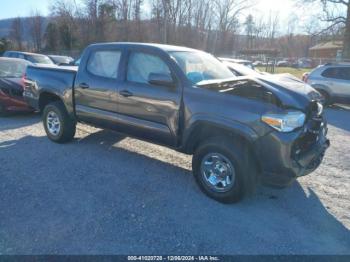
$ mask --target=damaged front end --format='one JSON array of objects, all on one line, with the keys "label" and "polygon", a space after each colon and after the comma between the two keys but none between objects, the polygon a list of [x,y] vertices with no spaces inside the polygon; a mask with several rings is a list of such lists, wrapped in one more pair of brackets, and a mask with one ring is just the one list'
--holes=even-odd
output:
[{"label": "damaged front end", "polygon": [[285,85],[281,82],[274,82],[248,78],[241,78],[233,80],[219,82],[210,82],[200,83],[200,87],[214,89],[221,93],[225,93],[250,99],[266,103],[272,104],[271,111],[265,112],[261,112],[260,126],[259,130],[264,130],[264,134],[260,136],[253,146],[263,175],[263,181],[268,184],[272,185],[283,186],[288,185],[298,177],[306,175],[315,170],[321,163],[325,153],[330,144],[327,138],[327,122],[324,116],[323,108],[321,98],[315,90],[308,86],[298,85],[294,91],[290,85]]}]

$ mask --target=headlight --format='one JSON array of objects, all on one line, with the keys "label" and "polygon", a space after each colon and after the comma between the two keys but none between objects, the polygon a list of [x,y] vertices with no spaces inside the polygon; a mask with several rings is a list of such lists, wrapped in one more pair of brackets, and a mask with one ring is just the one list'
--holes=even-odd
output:
[{"label": "headlight", "polygon": [[306,118],[304,113],[297,111],[291,111],[284,114],[267,114],[262,116],[262,121],[277,130],[281,132],[290,132],[298,128],[303,126],[305,122],[305,118]]}]

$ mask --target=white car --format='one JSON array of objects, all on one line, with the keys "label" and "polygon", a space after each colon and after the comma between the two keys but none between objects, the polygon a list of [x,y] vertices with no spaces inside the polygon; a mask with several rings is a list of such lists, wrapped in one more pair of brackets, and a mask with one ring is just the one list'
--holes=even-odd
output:
[{"label": "white car", "polygon": [[325,98],[327,104],[331,104],[336,102],[343,103],[350,103],[350,63],[330,63],[318,67],[309,73],[304,75],[304,81],[313,87],[321,93]]}]

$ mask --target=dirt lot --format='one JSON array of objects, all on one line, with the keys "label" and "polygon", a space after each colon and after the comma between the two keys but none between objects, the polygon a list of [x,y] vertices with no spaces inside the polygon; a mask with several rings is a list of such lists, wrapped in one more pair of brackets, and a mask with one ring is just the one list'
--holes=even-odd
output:
[{"label": "dirt lot", "polygon": [[112,132],[102,131],[80,125],[75,141],[65,145],[59,145],[49,142],[45,136],[39,116],[14,116],[0,119],[0,254],[179,254],[350,254],[350,110],[338,107],[326,110],[330,125],[329,135],[332,144],[321,167],[311,175],[300,179],[291,187],[284,190],[278,190],[261,187],[255,196],[235,205],[223,205],[205,197],[196,186],[190,171],[190,157],[165,148],[118,135]]}]

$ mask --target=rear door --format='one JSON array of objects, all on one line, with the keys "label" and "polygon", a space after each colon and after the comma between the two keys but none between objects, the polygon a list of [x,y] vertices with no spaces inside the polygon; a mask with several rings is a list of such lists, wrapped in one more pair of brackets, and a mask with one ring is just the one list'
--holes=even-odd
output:
[{"label": "rear door", "polygon": [[[176,142],[179,124],[179,112],[181,100],[181,87],[174,73],[170,59],[170,57],[162,53],[139,48],[129,50],[125,68],[124,79],[119,94],[118,107],[118,111],[125,121],[123,127],[127,132],[141,138],[154,141],[158,143],[174,146]],[[151,73],[161,73],[170,74],[176,84],[172,87],[157,85],[152,85],[147,81]]]},{"label": "rear door", "polygon": [[115,124],[112,120],[117,112],[117,94],[120,83],[119,67],[123,52],[121,48],[112,48],[110,47],[105,49],[94,49],[89,52],[88,56],[80,68],[76,78],[74,90],[75,102],[75,106],[77,118],[81,121],[90,123],[109,128],[115,129]]}]

